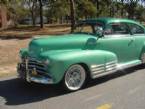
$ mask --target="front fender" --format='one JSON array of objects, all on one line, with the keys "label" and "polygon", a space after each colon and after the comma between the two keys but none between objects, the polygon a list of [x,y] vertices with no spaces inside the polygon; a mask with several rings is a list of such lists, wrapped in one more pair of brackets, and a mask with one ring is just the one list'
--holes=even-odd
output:
[{"label": "front fender", "polygon": [[41,57],[46,57],[50,60],[51,60],[49,67],[50,72],[52,76],[54,79],[55,83],[57,83],[61,81],[64,75],[64,74],[71,65],[76,64],[82,63],[87,65],[90,70],[90,66],[96,64],[104,64],[104,63],[112,61],[117,60],[117,58],[115,54],[108,51],[98,50],[70,50],[72,51],[68,50],[70,51],[52,51],[46,52],[41,54]]}]

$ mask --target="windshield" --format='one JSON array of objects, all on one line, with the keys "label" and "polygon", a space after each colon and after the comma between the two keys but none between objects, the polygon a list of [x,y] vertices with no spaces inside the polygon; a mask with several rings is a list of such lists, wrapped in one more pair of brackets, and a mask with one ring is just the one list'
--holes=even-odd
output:
[{"label": "windshield", "polygon": [[100,32],[101,31],[103,31],[103,25],[100,23],[89,24],[81,23],[82,24],[78,24],[75,28],[74,33],[81,33],[92,34],[96,34]]}]

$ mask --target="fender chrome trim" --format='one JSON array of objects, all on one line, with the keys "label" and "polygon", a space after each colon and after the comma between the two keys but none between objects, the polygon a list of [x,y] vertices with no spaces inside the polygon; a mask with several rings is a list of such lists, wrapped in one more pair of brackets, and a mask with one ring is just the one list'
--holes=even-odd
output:
[{"label": "fender chrome trim", "polygon": [[[141,60],[139,61],[137,62],[139,63],[133,64],[128,64],[130,65],[122,64],[121,65],[116,63],[118,62],[116,61],[115,60],[113,64],[113,60],[111,63],[110,61],[108,65],[108,63],[104,64],[104,69],[103,71],[100,67],[96,67],[97,73],[94,69],[93,67],[91,70],[91,76],[93,79],[103,76],[113,73],[115,73],[117,71],[132,67],[142,64]],[[95,65],[98,66],[100,65]]]}]

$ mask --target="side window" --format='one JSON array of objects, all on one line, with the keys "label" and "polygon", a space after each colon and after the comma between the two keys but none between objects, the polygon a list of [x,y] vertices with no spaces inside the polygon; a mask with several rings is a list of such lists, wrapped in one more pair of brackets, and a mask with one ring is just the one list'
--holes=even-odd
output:
[{"label": "side window", "polygon": [[91,33],[93,33],[93,30],[91,25],[84,25],[82,29],[82,32]]},{"label": "side window", "polygon": [[92,25],[88,24],[80,24],[76,26],[74,32],[78,32],[87,33],[93,33],[94,32],[93,29]]},{"label": "side window", "polygon": [[129,24],[130,30],[132,34],[144,34],[144,29],[140,26],[136,24]]},{"label": "side window", "polygon": [[127,25],[128,24],[122,23],[113,23],[109,24],[106,28],[104,32],[104,34],[109,35],[116,35],[119,34],[117,35],[124,34],[131,34],[129,33],[129,29]]}]

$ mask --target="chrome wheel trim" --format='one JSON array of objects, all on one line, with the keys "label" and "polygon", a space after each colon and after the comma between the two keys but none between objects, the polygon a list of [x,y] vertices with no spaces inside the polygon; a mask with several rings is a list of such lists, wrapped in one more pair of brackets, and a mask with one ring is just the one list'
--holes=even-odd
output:
[{"label": "chrome wheel trim", "polygon": [[86,74],[84,69],[82,69],[84,68],[79,65],[75,65],[71,67],[70,67],[66,73],[65,76],[65,84],[69,90],[75,91],[76,90],[80,89],[83,85],[85,81],[86,77]]}]

